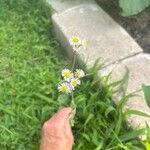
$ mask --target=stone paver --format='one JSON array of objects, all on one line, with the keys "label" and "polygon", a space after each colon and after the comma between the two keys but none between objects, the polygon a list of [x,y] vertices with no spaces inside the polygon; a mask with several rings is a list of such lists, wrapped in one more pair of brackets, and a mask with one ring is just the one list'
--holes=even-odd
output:
[{"label": "stone paver", "polygon": [[[116,64],[110,65],[112,66],[107,67],[100,71],[100,74],[103,76],[112,72],[110,82],[118,81],[119,80],[123,78],[123,77],[126,73],[128,67],[129,73],[129,77],[127,93],[128,94],[132,92],[134,92],[141,89],[142,88],[142,84],[149,85],[150,85],[150,55],[146,54],[139,54],[135,56],[122,61],[122,62]],[[141,91],[136,93],[137,95],[137,96],[130,98],[127,104],[127,108],[130,108],[144,112],[150,115],[150,109],[147,105],[144,98],[144,94],[143,91]],[[129,117],[128,120],[134,128],[138,127],[140,128],[145,127],[145,126],[147,122],[150,126],[150,118],[149,118],[138,116],[133,115]],[[121,95],[119,92],[119,95],[115,96],[114,100],[117,104]]]},{"label": "stone paver", "polygon": [[75,7],[79,7],[77,6],[84,4],[82,5],[87,4],[96,4],[94,0],[46,0],[47,4],[51,6],[50,7],[53,9],[53,13],[58,12],[56,13],[60,13],[69,9],[71,9]]},{"label": "stone paver", "polygon": [[138,45],[120,25],[119,25],[110,17],[99,7],[95,4],[85,4],[70,10],[61,13],[57,13],[53,15],[53,19],[55,30],[57,34],[57,37],[65,50],[67,51],[67,53],[71,54],[71,47],[69,47],[69,43],[68,41],[71,36],[72,38],[72,35],[76,35],[82,38],[86,38],[88,42],[88,49],[86,50],[81,50],[80,49],[79,54],[84,56],[84,58],[86,58],[90,57],[89,61],[88,62],[88,66],[93,64],[97,58],[101,58],[103,62],[107,65],[113,63],[117,61],[141,52],[142,52],[142,50]]}]

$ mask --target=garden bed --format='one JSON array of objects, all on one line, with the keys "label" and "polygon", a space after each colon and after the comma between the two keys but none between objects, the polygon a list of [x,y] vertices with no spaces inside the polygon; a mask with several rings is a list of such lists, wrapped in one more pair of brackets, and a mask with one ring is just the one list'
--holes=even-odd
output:
[{"label": "garden bed", "polygon": [[148,8],[144,11],[140,13],[139,14],[134,16],[126,17],[121,16],[121,10],[118,5],[117,0],[96,0],[96,1],[108,14],[122,26],[126,29],[131,36],[136,40],[143,49],[146,52],[150,53],[150,16],[150,8]]}]

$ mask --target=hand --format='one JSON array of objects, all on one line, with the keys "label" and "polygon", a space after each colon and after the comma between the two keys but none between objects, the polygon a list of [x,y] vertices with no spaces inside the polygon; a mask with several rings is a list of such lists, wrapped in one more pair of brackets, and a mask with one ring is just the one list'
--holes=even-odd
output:
[{"label": "hand", "polygon": [[72,150],[73,142],[74,144],[74,139],[71,128],[69,121],[69,119],[72,114],[72,109],[68,107],[69,108],[64,108],[58,112],[50,119],[44,123],[43,128],[42,139],[41,143],[40,150]]}]

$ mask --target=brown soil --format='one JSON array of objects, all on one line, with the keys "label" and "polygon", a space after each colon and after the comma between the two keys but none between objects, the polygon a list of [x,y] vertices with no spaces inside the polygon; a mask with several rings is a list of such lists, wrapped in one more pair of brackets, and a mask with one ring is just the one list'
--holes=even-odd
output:
[{"label": "brown soil", "polygon": [[125,17],[121,16],[121,10],[118,5],[117,2],[119,1],[115,0],[96,0],[99,5],[115,20],[122,26],[126,29],[129,34],[136,40],[143,49],[146,52],[150,53],[150,8],[148,8],[142,12],[137,15],[128,17]]}]

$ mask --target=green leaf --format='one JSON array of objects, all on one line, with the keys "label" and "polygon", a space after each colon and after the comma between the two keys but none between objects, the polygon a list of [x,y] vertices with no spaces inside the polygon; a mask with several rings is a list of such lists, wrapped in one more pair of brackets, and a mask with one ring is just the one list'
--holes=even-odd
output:
[{"label": "green leaf", "polygon": [[99,142],[99,144],[96,148],[95,150],[101,150],[103,146],[103,142]]},{"label": "green leaf", "polygon": [[42,100],[46,101],[47,103],[51,103],[57,105],[57,102],[54,100],[53,100],[50,98],[46,96],[39,93],[35,93],[33,94]]},{"label": "green leaf", "polygon": [[122,81],[122,86],[124,94],[125,95],[126,95],[128,87],[129,77],[129,71],[127,67],[126,69],[126,73],[123,78]]},{"label": "green leaf", "polygon": [[145,133],[145,129],[140,129],[138,130],[133,130],[119,137],[119,139],[123,142],[133,139],[139,137],[139,136],[144,134]]},{"label": "green leaf", "polygon": [[121,129],[123,121],[123,115],[121,111],[121,109],[118,117],[116,120],[115,133],[118,135]]},{"label": "green leaf", "polygon": [[139,147],[132,145],[128,148],[130,148],[130,150],[142,150],[144,149]]},{"label": "green leaf", "polygon": [[150,150],[150,143],[146,143],[146,150]]},{"label": "green leaf", "polygon": [[144,90],[145,99],[149,107],[150,107],[150,85],[148,86],[143,85],[143,92]]},{"label": "green leaf", "polygon": [[69,104],[70,100],[70,99],[69,95],[65,94],[61,94],[58,98],[59,99],[57,99],[60,105],[65,105]]},{"label": "green leaf", "polygon": [[86,97],[84,95],[80,95],[76,97],[75,98],[74,100],[77,107],[81,107],[81,108],[86,106]]},{"label": "green leaf", "polygon": [[85,127],[86,125],[94,116],[93,114],[89,114],[89,115],[86,120],[84,124]]},{"label": "green leaf", "polygon": [[131,109],[128,109],[126,112],[127,115],[132,115],[132,114],[136,115],[150,118],[150,115],[140,111]]},{"label": "green leaf", "polygon": [[86,134],[84,133],[80,134],[89,142],[90,142],[90,137]]},{"label": "green leaf", "polygon": [[150,128],[148,126],[147,128],[147,142],[149,142],[150,144]]},{"label": "green leaf", "polygon": [[10,134],[13,134],[13,132],[12,132],[7,128],[4,126],[0,124],[0,128],[1,128],[6,131]]},{"label": "green leaf", "polygon": [[12,111],[8,109],[4,108],[3,109],[1,105],[0,107],[0,111],[4,111],[3,112],[13,116],[16,116],[16,114]]},{"label": "green leaf", "polygon": [[125,16],[135,15],[139,13],[140,12],[145,9],[145,8],[150,6],[150,0],[119,0],[119,5],[122,9],[123,11],[122,15]]},{"label": "green leaf", "polygon": [[110,106],[106,109],[105,113],[105,117],[108,117],[108,114],[114,112],[116,112],[115,108],[111,106]]}]

